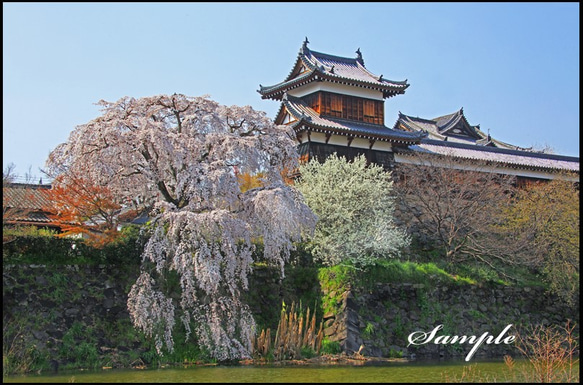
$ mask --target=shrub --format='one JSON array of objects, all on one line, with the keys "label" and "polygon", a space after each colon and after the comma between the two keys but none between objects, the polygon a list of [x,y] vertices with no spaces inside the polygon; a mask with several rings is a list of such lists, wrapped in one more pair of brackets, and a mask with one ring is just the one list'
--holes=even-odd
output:
[{"label": "shrub", "polygon": [[55,237],[53,231],[41,230],[30,228],[5,229],[3,230],[12,236],[11,241],[3,244],[3,264],[41,264],[46,265],[77,264],[136,264],[140,262],[141,247],[141,240],[137,228],[132,226],[122,230],[123,236],[117,242],[109,244],[100,249],[94,248],[84,243],[82,239],[64,238]]},{"label": "shrub", "polygon": [[337,341],[331,341],[327,338],[322,341],[322,346],[320,350],[321,355],[328,354],[337,354],[341,353],[341,347],[339,342]]}]

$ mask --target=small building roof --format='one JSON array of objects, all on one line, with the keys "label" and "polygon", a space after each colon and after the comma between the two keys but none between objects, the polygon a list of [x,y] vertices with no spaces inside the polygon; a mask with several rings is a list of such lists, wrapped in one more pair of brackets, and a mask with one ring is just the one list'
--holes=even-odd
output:
[{"label": "small building roof", "polygon": [[410,146],[408,149],[396,149],[396,152],[405,155],[414,155],[417,153],[421,153],[446,156],[455,158],[481,161],[499,164],[514,168],[521,168],[535,170],[539,170],[569,172],[579,173],[579,158],[575,157],[537,152],[503,148],[478,146],[472,144],[446,141],[425,138],[419,144]]},{"label": "small building roof", "polygon": [[381,125],[359,122],[338,118],[322,117],[301,99],[286,94],[283,99],[276,121],[280,119],[283,114],[287,112],[291,115],[292,121],[289,125],[298,133],[308,129],[314,131],[326,133],[334,133],[346,136],[352,136],[368,139],[384,141],[407,144],[419,143],[420,139],[427,135],[422,132],[408,132],[400,130],[395,130],[385,126]]},{"label": "small building roof", "polygon": [[51,189],[51,185],[41,185],[17,183],[10,183],[3,186],[3,200],[4,206],[14,208],[39,210],[50,205],[46,192]]},{"label": "small building roof", "polygon": [[299,52],[294,66],[284,81],[271,86],[260,86],[259,92],[263,99],[269,99],[282,100],[283,94],[289,90],[299,87],[314,81],[325,81],[344,84],[381,91],[385,99],[398,94],[404,94],[405,90],[409,85],[406,80],[402,81],[394,81],[383,78],[383,75],[376,75],[366,69],[359,48],[356,52],[358,57],[354,58],[343,57],[312,51],[307,46],[308,42],[307,37]]},{"label": "small building roof", "polygon": [[50,202],[47,195],[47,191],[51,189],[51,185],[41,185],[17,183],[9,183],[3,186],[3,196],[4,222],[11,224],[24,224],[47,225],[51,222],[44,209],[50,206]]},{"label": "small building roof", "polygon": [[488,134],[481,131],[479,125],[471,125],[465,116],[462,108],[456,112],[431,119],[427,119],[406,115],[399,112],[398,118],[393,127],[396,130],[402,130],[410,132],[426,132],[429,139],[439,140],[451,142],[493,147],[515,150],[531,151],[531,149],[512,145],[495,139]]},{"label": "small building roof", "polygon": [[[54,227],[60,227],[58,223],[53,219],[49,218],[48,214],[45,210],[52,205],[47,193],[52,187],[51,185],[16,183],[8,183],[3,186],[3,194],[4,222],[10,224],[30,225]],[[146,210],[140,212],[126,208],[119,213],[120,216],[125,217],[124,223],[143,224],[149,220]]]}]

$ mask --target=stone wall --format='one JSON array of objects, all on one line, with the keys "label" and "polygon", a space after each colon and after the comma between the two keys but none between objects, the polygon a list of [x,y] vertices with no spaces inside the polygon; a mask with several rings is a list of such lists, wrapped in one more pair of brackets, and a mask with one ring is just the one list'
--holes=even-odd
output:
[{"label": "stone wall", "polygon": [[[431,332],[438,324],[444,327],[436,335],[480,336],[486,332],[496,336],[509,324],[514,325],[504,336],[516,335],[518,331],[537,324],[564,326],[569,319],[579,324],[579,298],[575,300],[576,306],[569,306],[554,296],[547,295],[542,288],[536,287],[517,288],[500,286],[494,287],[480,287],[472,285],[446,286],[430,289],[422,284],[379,284],[374,291],[351,290],[343,292],[337,315],[329,313],[325,317],[325,334],[332,340],[340,342],[342,349],[349,354],[361,349],[361,355],[378,357],[435,358],[467,355],[473,346],[468,344],[446,345],[430,343],[418,346],[409,346],[408,335],[417,331]],[[501,344],[481,345],[474,357],[498,357],[517,353],[513,345]]]},{"label": "stone wall", "polygon": [[[336,310],[323,315],[326,336],[333,341],[338,341],[345,352],[351,354],[364,346],[360,353],[366,356],[388,357],[395,356],[427,358],[467,355],[469,346],[447,346],[431,344],[408,347],[407,335],[415,331],[429,331],[439,324],[444,325],[440,334],[459,335],[480,335],[486,332],[496,335],[509,324],[520,326],[539,324],[563,326],[568,319],[579,322],[579,298],[575,299],[576,307],[569,307],[537,287],[516,288],[503,286],[483,287],[472,285],[451,285],[432,288],[428,285],[401,283],[397,284],[377,283],[376,289],[351,289],[333,297],[338,298]],[[94,352],[110,361],[112,366],[127,367],[131,360],[145,351],[143,343],[132,328],[127,309],[127,295],[139,272],[139,266],[65,266],[55,267],[33,266],[3,266],[3,315],[5,328],[7,321],[17,319],[26,321],[21,330],[27,345],[36,347],[65,364],[67,341],[74,349],[86,342]],[[315,303],[315,299],[331,293],[321,292],[316,270],[304,268],[289,273],[283,282],[270,269],[257,269],[250,281],[250,304],[258,320],[265,326],[273,327],[277,324],[282,299],[289,303],[304,298],[304,305]],[[508,345],[484,345],[478,349],[476,357],[500,357],[512,351]],[[509,334],[516,334],[513,328]]]},{"label": "stone wall", "polygon": [[130,351],[140,351],[140,342],[132,328],[127,309],[127,293],[139,274],[139,266],[84,266],[80,265],[52,266],[33,265],[29,266],[17,266],[3,265],[3,312],[4,344],[21,344],[27,348],[34,348],[38,353],[61,366],[73,362],[75,357],[84,356],[88,361],[106,357],[112,366],[123,366],[122,361],[129,363]]}]

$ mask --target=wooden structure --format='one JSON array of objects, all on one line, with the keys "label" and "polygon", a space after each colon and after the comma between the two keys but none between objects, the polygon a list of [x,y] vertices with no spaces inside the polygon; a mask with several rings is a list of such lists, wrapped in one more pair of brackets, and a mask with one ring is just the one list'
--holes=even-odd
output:
[{"label": "wooden structure", "polygon": [[432,119],[417,118],[400,113],[392,129],[385,125],[384,100],[404,93],[409,86],[407,80],[401,81],[388,80],[382,75],[373,74],[365,66],[362,54],[358,48],[355,58],[342,57],[309,50],[307,37],[301,47],[294,65],[286,78],[281,82],[271,86],[260,86],[259,92],[262,98],[281,101],[281,106],[275,118],[275,123],[289,125],[294,129],[302,159],[316,158],[321,161],[334,152],[349,159],[364,153],[369,162],[377,163],[390,170],[400,163],[418,163],[421,153],[434,158],[433,164],[451,167],[453,158],[456,169],[468,169],[472,163],[481,162],[489,165],[487,170],[528,179],[551,179],[569,172],[573,181],[579,181],[579,158],[543,153],[501,142],[482,132],[479,127],[469,124],[462,110]]},{"label": "wooden structure", "polygon": [[282,101],[282,105],[275,119],[276,124],[287,124],[293,127],[298,141],[300,155],[305,158],[315,157],[322,160],[333,152],[351,158],[363,152],[369,161],[378,163],[389,168],[393,165],[393,148],[417,144],[425,134],[392,129],[384,125],[384,99],[403,94],[409,85],[406,81],[393,81],[372,73],[366,69],[360,50],[356,50],[357,58],[347,58],[311,51],[307,46],[309,42],[306,38],[301,48],[293,68],[283,82],[268,87],[260,86],[259,92],[263,98]]},{"label": "wooden structure", "polygon": [[51,189],[51,185],[40,184],[10,183],[6,183],[3,187],[3,224],[10,226],[34,226],[40,228],[48,228],[60,230],[60,226],[54,223],[49,217],[46,208],[51,206],[47,192]]}]

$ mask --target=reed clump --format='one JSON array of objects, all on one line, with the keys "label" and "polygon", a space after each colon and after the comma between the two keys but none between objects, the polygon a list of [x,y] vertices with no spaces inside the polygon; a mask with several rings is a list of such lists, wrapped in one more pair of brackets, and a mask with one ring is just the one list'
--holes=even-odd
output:
[{"label": "reed clump", "polygon": [[273,340],[270,327],[262,330],[258,337],[254,338],[253,342],[254,356],[259,359],[271,359],[278,361],[292,359],[311,358],[306,356],[319,354],[321,348],[323,337],[322,322],[316,330],[316,317],[315,312],[310,316],[310,307],[307,308],[305,316],[302,310],[301,305],[296,307],[295,301],[287,311],[283,302],[279,323]]},{"label": "reed clump", "polygon": [[451,377],[446,373],[442,373],[443,380],[448,383],[467,382],[513,382],[536,383],[580,383],[579,366],[579,334],[577,330],[577,325],[568,320],[565,326],[550,325],[534,325],[526,328],[517,334],[516,347],[524,360],[518,363],[508,354],[504,358],[507,370],[502,373],[495,375],[484,374],[474,365],[464,367],[460,377],[456,376]]},{"label": "reed clump", "polygon": [[516,347],[528,361],[531,369],[524,373],[526,381],[547,383],[556,382],[579,382],[579,337],[576,331],[577,325],[568,320],[565,327],[536,325],[527,330],[523,333],[518,334]]}]

